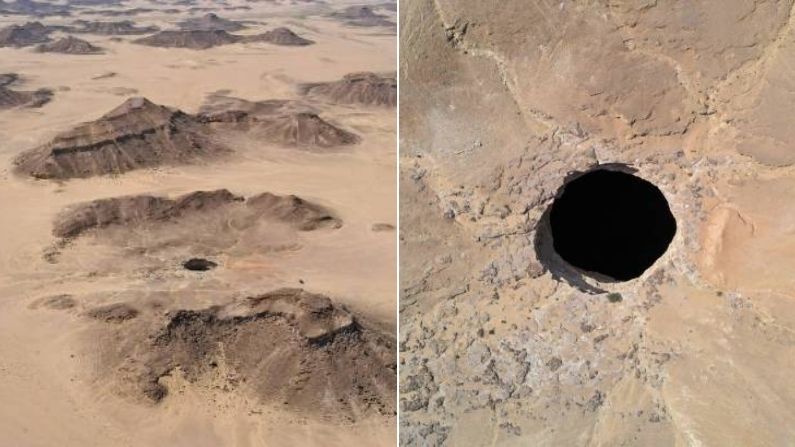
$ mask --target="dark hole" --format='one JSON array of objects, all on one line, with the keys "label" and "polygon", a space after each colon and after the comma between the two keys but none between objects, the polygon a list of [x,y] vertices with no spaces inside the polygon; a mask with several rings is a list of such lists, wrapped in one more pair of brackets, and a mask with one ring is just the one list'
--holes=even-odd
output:
[{"label": "dark hole", "polygon": [[579,177],[566,184],[562,193],[553,203],[550,214],[550,223],[554,249],[562,259],[581,270],[606,276],[615,280],[624,281],[638,277],[664,254],[676,231],[676,222],[661,191],[651,183],[628,173],[608,170],[595,170]]},{"label": "dark hole", "polygon": [[183,267],[188,270],[195,271],[207,271],[218,266],[215,262],[205,259],[201,258],[192,258],[183,263]]}]

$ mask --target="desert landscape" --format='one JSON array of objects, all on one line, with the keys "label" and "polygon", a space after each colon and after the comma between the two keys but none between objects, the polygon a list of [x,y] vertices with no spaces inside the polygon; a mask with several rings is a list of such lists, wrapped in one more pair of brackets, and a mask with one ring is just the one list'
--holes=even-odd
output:
[{"label": "desert landscape", "polygon": [[795,31],[792,0],[731,1],[541,1],[405,0],[400,6],[400,399],[400,444],[407,446],[792,446],[795,439],[795,247],[790,203],[795,201],[795,158],[789,112],[795,104],[792,68]]},{"label": "desert landscape", "polygon": [[396,248],[396,6],[394,2],[243,0],[74,0],[59,2],[17,0],[0,3],[0,267],[0,445],[27,446],[316,446],[394,445],[396,438],[397,324],[395,320]]}]

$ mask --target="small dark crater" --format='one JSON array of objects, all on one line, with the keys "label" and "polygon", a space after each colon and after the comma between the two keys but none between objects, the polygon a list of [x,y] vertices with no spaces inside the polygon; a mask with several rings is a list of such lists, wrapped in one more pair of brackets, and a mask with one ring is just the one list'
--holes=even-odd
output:
[{"label": "small dark crater", "polygon": [[183,267],[188,270],[195,271],[207,271],[217,267],[217,263],[203,258],[191,258],[183,263]]}]

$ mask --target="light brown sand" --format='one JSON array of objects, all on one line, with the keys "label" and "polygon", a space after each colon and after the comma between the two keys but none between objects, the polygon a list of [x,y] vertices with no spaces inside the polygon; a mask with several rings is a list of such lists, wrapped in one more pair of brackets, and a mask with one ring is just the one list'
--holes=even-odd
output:
[{"label": "light brown sand", "polygon": [[[211,393],[172,377],[174,391],[159,407],[146,406],[120,398],[89,379],[92,368],[91,344],[85,345],[85,321],[78,313],[28,308],[30,303],[43,296],[64,293],[101,300],[111,296],[179,291],[201,297],[196,306],[228,297],[232,291],[241,294],[306,283],[303,287],[327,294],[394,331],[395,232],[372,232],[374,222],[395,223],[395,111],[326,106],[322,115],[364,136],[361,145],[331,153],[313,153],[240,142],[235,158],[219,163],[136,171],[120,176],[75,180],[60,184],[15,177],[10,171],[12,157],[83,121],[92,120],[121,103],[132,92],[158,103],[196,112],[208,93],[230,89],[230,95],[253,100],[294,97],[297,83],[335,80],[353,71],[395,71],[395,37],[345,27],[326,20],[284,16],[290,9],[252,3],[259,10],[219,14],[268,21],[266,29],[283,24],[318,43],[301,49],[262,44],[225,46],[203,51],[161,49],[110,41],[106,36],[83,36],[109,50],[106,55],[87,57],[35,53],[27,49],[0,49],[0,72],[20,72],[26,87],[51,87],[57,91],[53,101],[42,109],[0,112],[0,328],[0,445],[50,446],[165,445],[183,446],[394,445],[394,419],[366,421],[348,427],[316,422],[246,400],[238,394]],[[265,191],[302,196],[334,209],[346,223],[339,231],[302,235],[301,250],[273,257],[263,255],[229,259],[226,270],[199,284],[189,276],[171,275],[156,282],[112,268],[114,249],[89,243],[70,246],[67,265],[45,263],[41,254],[54,241],[50,233],[53,215],[69,204],[105,197],[141,193],[175,195],[196,190],[226,188],[237,194],[250,195]],[[184,19],[153,14],[132,18],[141,24],[162,23]],[[114,71],[117,76],[92,81],[92,77]]]},{"label": "light brown sand", "polygon": [[[795,101],[792,77],[795,18],[792,2],[596,2],[542,1],[414,0],[401,7],[401,212],[401,445],[510,446],[791,446],[795,437],[795,385],[790,377],[795,363],[795,275],[792,207],[795,189],[790,113]],[[621,283],[567,273],[538,247],[545,241],[543,217],[572,173],[586,171],[606,163],[626,164],[661,189],[677,221],[677,233],[665,254],[639,278]]]}]

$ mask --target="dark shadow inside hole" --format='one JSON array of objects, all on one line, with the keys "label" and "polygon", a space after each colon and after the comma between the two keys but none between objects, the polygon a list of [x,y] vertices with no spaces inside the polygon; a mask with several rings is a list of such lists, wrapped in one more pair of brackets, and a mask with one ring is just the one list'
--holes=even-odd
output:
[{"label": "dark shadow inside hole", "polygon": [[195,271],[207,271],[216,267],[217,267],[217,263],[206,259],[200,258],[191,258],[183,263],[183,267],[188,270]]},{"label": "dark shadow inside hole", "polygon": [[[579,271],[602,280],[626,281],[638,277],[665,253],[676,232],[676,222],[662,192],[653,184],[629,173],[610,169],[598,169],[578,176],[565,184],[547,213],[548,221],[539,225],[547,225],[539,235],[544,238],[550,238],[552,249],[562,260]],[[537,246],[549,248],[549,241],[537,241]]]}]

